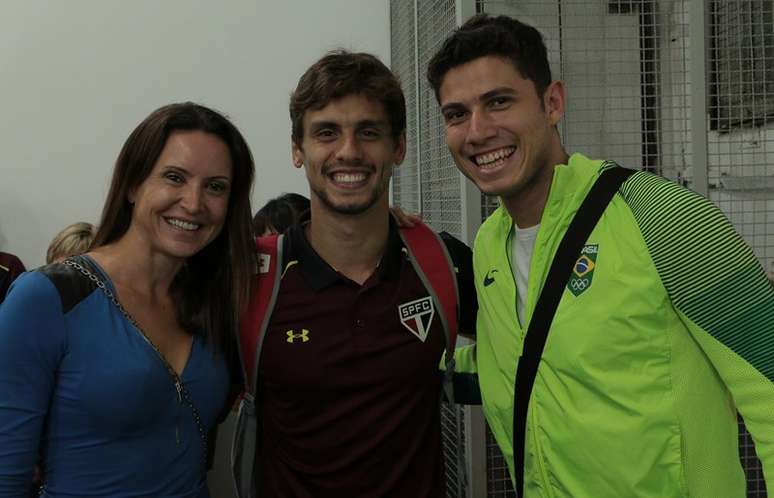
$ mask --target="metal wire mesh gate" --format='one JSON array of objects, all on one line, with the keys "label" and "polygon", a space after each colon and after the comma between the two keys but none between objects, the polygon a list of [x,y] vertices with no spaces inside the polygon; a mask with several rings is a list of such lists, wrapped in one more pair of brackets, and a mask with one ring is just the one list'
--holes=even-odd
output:
[{"label": "metal wire mesh gate", "polygon": [[[408,209],[423,212],[426,220],[438,231],[445,231],[462,238],[462,217],[458,173],[446,147],[442,119],[431,89],[422,75],[429,59],[443,40],[457,25],[455,0],[392,0],[391,5],[391,52],[392,68],[401,80],[407,103],[407,160],[395,171],[392,187],[393,198],[397,204]],[[468,492],[465,466],[467,458],[465,431],[466,409],[458,406],[442,405],[443,445],[447,475],[447,497],[465,497]]]},{"label": "metal wire mesh gate", "polygon": [[[482,220],[466,218],[471,198],[477,199],[474,212],[485,218],[497,205],[496,199],[472,197],[465,182],[460,180],[445,145],[444,131],[435,99],[424,78],[426,63],[455,24],[475,12],[510,15],[535,26],[544,34],[554,77],[566,81],[567,107],[560,131],[568,151],[614,160],[627,167],[650,170],[688,186],[716,202],[748,242],[768,272],[774,272],[774,96],[774,0],[391,0],[392,66],[403,82],[409,104],[409,153],[407,162],[397,171],[393,187],[393,202],[411,209],[421,209],[427,221],[438,230],[445,230],[466,240]],[[504,462],[490,434],[485,442],[464,440],[469,413],[459,409],[445,424],[446,452],[463,451],[476,455],[475,444],[485,444],[486,497],[514,497]],[[740,456],[748,478],[748,497],[766,497],[765,484],[750,438],[742,429],[740,437]],[[462,481],[455,466],[447,496],[484,496]],[[473,483],[480,477],[468,476]]]}]

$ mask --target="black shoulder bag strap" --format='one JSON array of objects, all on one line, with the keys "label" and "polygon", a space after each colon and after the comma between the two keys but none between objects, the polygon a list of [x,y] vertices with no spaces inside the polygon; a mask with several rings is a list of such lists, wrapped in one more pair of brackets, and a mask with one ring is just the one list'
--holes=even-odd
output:
[{"label": "black shoulder bag strap", "polygon": [[585,198],[569,226],[558,248],[529,325],[524,342],[522,355],[518,365],[515,382],[513,429],[513,446],[518,497],[522,497],[524,488],[524,462],[527,413],[533,385],[551,324],[565,287],[581,250],[608,204],[623,182],[636,171],[616,166],[602,172]]}]

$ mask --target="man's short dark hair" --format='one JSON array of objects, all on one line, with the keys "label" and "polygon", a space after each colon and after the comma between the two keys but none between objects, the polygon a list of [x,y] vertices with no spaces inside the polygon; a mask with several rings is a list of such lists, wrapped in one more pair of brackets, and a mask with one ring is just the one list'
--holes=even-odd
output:
[{"label": "man's short dark hair", "polygon": [[351,95],[361,95],[374,99],[382,104],[390,123],[392,136],[396,141],[405,132],[406,124],[405,98],[397,77],[375,56],[365,53],[354,53],[343,50],[337,50],[328,53],[309,68],[302,76],[290,100],[290,114],[292,125],[292,141],[300,148],[303,137],[303,117],[308,110],[318,110],[328,105],[331,101]]},{"label": "man's short dark hair", "polygon": [[486,14],[480,14],[471,18],[446,39],[440,50],[433,56],[428,66],[427,77],[435,92],[436,98],[439,99],[439,90],[444,77],[449,70],[481,57],[490,56],[502,57],[509,60],[523,77],[532,81],[540,97],[551,83],[551,74],[547,56],[547,51],[542,36],[538,30],[506,15],[493,17]]}]

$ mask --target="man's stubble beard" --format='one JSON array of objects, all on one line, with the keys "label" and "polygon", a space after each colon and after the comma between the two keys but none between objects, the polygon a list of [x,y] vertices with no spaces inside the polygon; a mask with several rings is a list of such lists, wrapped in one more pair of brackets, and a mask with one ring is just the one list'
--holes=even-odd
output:
[{"label": "man's stubble beard", "polygon": [[[312,191],[327,209],[337,214],[348,215],[359,215],[367,211],[377,203],[389,187],[389,181],[385,182],[383,177],[375,189],[374,187],[370,197],[365,202],[358,204],[350,204],[338,205],[333,202],[327,194],[324,188],[314,189]],[[387,175],[390,171],[387,165],[382,170],[382,176]]]}]

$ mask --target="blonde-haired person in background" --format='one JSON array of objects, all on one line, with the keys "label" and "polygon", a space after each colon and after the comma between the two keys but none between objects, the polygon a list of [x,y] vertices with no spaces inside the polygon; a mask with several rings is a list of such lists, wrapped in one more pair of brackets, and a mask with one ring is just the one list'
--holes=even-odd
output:
[{"label": "blonde-haired person in background", "polygon": [[91,223],[85,222],[78,222],[67,226],[56,235],[52,240],[47,250],[46,259],[46,263],[49,264],[62,261],[68,257],[81,254],[87,251],[91,245],[96,233],[96,229]]}]

